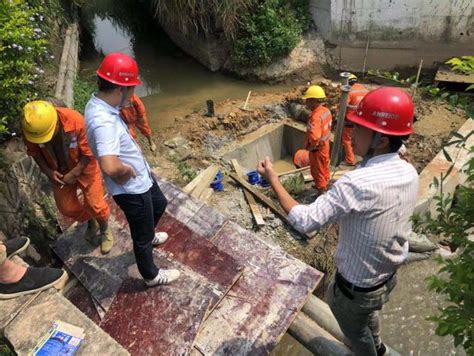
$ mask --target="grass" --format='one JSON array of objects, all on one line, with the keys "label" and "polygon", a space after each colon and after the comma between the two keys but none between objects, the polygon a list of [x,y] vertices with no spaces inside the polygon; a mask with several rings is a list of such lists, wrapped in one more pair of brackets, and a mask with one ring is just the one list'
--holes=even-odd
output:
[{"label": "grass", "polygon": [[74,83],[74,109],[78,111],[82,114],[84,114],[84,109],[92,94],[96,89],[95,76],[90,77],[85,78],[81,77],[77,77]]},{"label": "grass", "polygon": [[239,26],[239,19],[242,13],[256,4],[256,0],[177,0],[173,1],[161,0],[152,0],[152,6],[155,12],[155,16],[159,17],[161,21],[177,25],[181,32],[186,33],[193,31],[206,33],[211,32],[216,29],[222,29],[228,38],[233,38],[237,31]]}]

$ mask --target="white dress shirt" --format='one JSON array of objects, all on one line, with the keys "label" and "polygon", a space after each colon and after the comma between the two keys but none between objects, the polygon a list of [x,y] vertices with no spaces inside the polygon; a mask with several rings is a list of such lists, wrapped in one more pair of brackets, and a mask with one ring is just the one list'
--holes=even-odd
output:
[{"label": "white dress shirt", "polygon": [[93,95],[86,106],[85,111],[86,130],[89,145],[97,158],[108,155],[114,155],[118,156],[122,163],[130,166],[136,171],[136,177],[132,177],[129,181],[122,185],[117,184],[108,176],[103,174],[106,186],[109,193],[113,195],[124,194],[141,194],[146,192],[152,187],[152,180],[149,166],[144,157],[138,144],[131,136],[126,125],[120,116],[119,109],[111,106],[104,101]]},{"label": "white dress shirt", "polygon": [[418,175],[413,166],[400,158],[397,152],[373,157],[365,165],[347,173],[338,180],[327,193],[320,196],[311,205],[298,205],[292,208],[288,216],[290,224],[302,233],[319,230],[324,224],[338,222],[339,226],[339,239],[335,259],[338,270],[345,279],[361,288],[374,286],[389,278],[406,259],[408,252],[408,237],[411,231],[410,218],[414,210],[418,188]]}]

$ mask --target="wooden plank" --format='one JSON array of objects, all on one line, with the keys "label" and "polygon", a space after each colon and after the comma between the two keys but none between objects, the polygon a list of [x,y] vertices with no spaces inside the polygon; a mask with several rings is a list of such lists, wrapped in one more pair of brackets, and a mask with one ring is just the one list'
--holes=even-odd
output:
[{"label": "wooden plank", "polygon": [[195,188],[205,175],[206,173],[212,166],[209,167],[202,171],[189,183],[181,190],[184,192],[190,194]]},{"label": "wooden plank", "polygon": [[205,189],[209,187],[211,183],[215,178],[219,169],[219,167],[215,165],[214,165],[210,167],[210,168],[206,173],[201,180],[197,185],[190,195],[195,198],[199,199],[199,198]]},{"label": "wooden plank", "polygon": [[206,188],[203,192],[199,198],[201,200],[205,202],[208,202],[213,193],[213,189],[211,188]]},{"label": "wooden plank", "polygon": [[285,172],[279,173],[277,173],[278,177],[280,177],[291,174],[302,172],[309,170],[311,168],[308,166],[306,167],[304,167],[300,168]]},{"label": "wooden plank", "polygon": [[[248,191],[244,189],[243,191],[246,199],[249,205],[250,210],[256,223],[258,227],[260,227],[265,225],[265,221],[263,218],[258,205],[257,204],[253,196]],[[232,159],[231,162],[235,171],[237,175],[243,178],[244,176],[244,172],[242,168],[236,159]]]},{"label": "wooden plank", "polygon": [[470,74],[468,75],[452,71],[448,65],[441,65],[437,72],[435,77],[435,81],[448,82],[463,83],[470,84],[474,84],[474,74]]},{"label": "wooden plank", "polygon": [[[282,220],[291,227],[291,225],[288,220],[288,215],[281,209],[275,205],[271,199],[267,197],[263,194],[258,191],[251,185],[247,182],[239,177],[231,173],[229,176],[241,185],[258,199],[269,207],[273,212],[275,214]],[[299,235],[306,239],[312,239],[315,235],[314,233],[310,233],[306,234],[295,230]]]},{"label": "wooden plank", "polygon": [[271,199],[265,196],[265,195],[258,191],[250,184],[241,178],[232,173],[228,175],[244,188],[251,193],[258,199],[265,204],[277,215],[281,218],[284,222],[289,223],[287,214],[281,209],[275,205]]}]

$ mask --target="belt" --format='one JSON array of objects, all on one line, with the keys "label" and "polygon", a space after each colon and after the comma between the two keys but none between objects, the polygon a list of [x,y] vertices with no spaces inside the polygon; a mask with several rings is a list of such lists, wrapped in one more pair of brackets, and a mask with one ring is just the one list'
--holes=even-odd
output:
[{"label": "belt", "polygon": [[388,279],[374,286],[370,287],[359,287],[353,284],[348,281],[337,271],[335,277],[335,282],[346,297],[353,300],[353,295],[349,292],[351,291],[368,293],[379,289],[385,285],[394,277],[395,273],[391,275]]}]

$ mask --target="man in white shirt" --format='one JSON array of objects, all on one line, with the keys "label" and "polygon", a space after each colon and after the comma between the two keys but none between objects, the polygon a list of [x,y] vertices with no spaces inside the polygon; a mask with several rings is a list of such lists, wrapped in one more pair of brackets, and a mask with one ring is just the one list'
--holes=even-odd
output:
[{"label": "man in white shirt", "polygon": [[396,283],[395,273],[408,255],[408,236],[411,230],[410,218],[414,209],[418,187],[418,176],[414,167],[399,157],[398,151],[403,142],[413,131],[413,115],[414,109],[412,98],[399,88],[379,88],[367,94],[354,112],[348,115],[347,119],[354,123],[353,146],[356,154],[365,158],[360,166],[342,177],[323,195],[310,205],[301,205],[288,194],[279,181],[268,158],[259,163],[258,170],[272,186],[283,208],[288,214],[289,223],[302,233],[318,230],[325,224],[337,222],[339,226],[339,239],[335,258],[337,269],[336,277],[330,287],[328,302],[342,330],[351,342],[351,346],[356,355],[373,356],[386,354],[386,348],[379,338],[380,330],[378,312],[387,301],[390,293]]},{"label": "man in white shirt", "polygon": [[123,211],[129,224],[137,266],[147,286],[151,287],[162,284],[167,284],[178,278],[181,273],[177,270],[158,269],[153,260],[153,246],[163,243],[167,240],[168,234],[161,232],[155,233],[155,228],[167,205],[167,201],[156,182],[138,144],[131,136],[126,125],[120,116],[119,107],[133,94],[135,86],[140,84],[137,65],[133,59],[123,53],[111,53],[106,56],[97,71],[99,92],[91,97],[85,109],[86,128],[89,145],[98,160],[108,191]]}]

